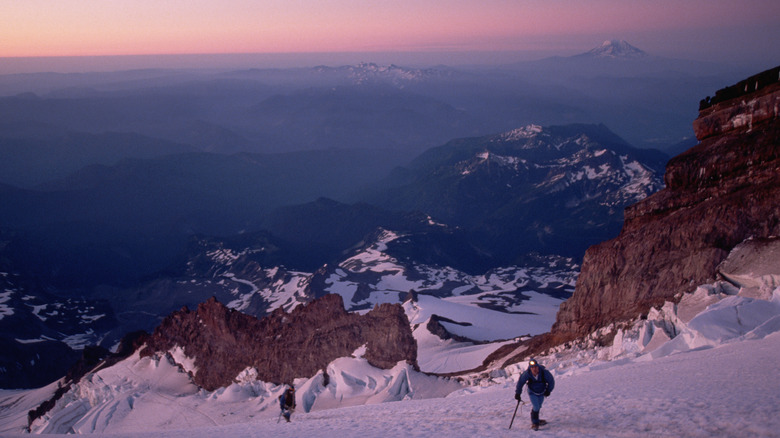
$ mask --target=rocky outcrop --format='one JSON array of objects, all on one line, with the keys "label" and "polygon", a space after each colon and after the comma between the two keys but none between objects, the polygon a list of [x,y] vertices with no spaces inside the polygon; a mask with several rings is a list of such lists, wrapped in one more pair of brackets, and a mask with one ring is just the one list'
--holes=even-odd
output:
[{"label": "rocky outcrop", "polygon": [[458,342],[465,342],[478,343],[478,341],[454,334],[447,330],[445,326],[440,323],[444,322],[456,325],[467,326],[471,326],[471,323],[463,323],[452,320],[451,319],[434,314],[432,314],[426,326],[429,332],[443,340],[453,339]]},{"label": "rocky outcrop", "polygon": [[780,81],[780,66],[778,66],[760,73],[752,76],[733,85],[719,90],[712,97],[708,96],[700,101],[699,111],[701,115],[708,115],[708,109],[718,104],[748,95],[759,91],[766,87],[774,84]]},{"label": "rocky outcrop", "polygon": [[299,306],[289,313],[279,308],[266,317],[259,319],[228,308],[213,298],[199,305],[195,312],[185,308],[170,315],[157,327],[140,354],[145,355],[168,352],[179,346],[186,356],[194,359],[193,377],[196,384],[209,390],[229,385],[240,372],[249,367],[257,368],[259,380],[278,383],[291,383],[294,378],[312,376],[334,359],[350,355],[362,345],[367,347],[364,356],[370,364],[382,368],[389,368],[404,360],[417,367],[416,359],[417,349],[408,320],[400,305],[382,304],[363,315],[346,312],[340,295],[326,295],[306,305]]},{"label": "rocky outcrop", "polygon": [[693,126],[697,139],[701,140],[736,130],[752,130],[753,126],[777,117],[780,110],[780,81],[780,66],[747,79],[733,86],[719,90],[713,98],[707,98],[701,102],[699,117],[694,121]]},{"label": "rocky outcrop", "polygon": [[586,252],[574,295],[561,306],[552,333],[555,342],[578,338],[610,323],[635,317],[702,284],[715,280],[719,265],[734,247],[749,238],[767,238],[780,235],[780,122],[777,108],[780,101],[780,85],[770,84],[757,91],[719,102],[703,109],[694,126],[701,143],[669,161],[665,176],[665,189],[626,209],[624,227],[618,237],[592,247]]}]

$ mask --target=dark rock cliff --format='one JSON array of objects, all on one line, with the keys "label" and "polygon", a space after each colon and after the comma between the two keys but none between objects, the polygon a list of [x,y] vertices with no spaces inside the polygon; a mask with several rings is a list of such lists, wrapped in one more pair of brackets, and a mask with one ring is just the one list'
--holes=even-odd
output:
[{"label": "dark rock cliff", "polygon": [[326,295],[306,305],[298,306],[290,314],[278,309],[265,318],[259,319],[228,308],[214,299],[201,303],[195,311],[185,308],[170,315],[157,327],[140,354],[145,355],[166,352],[177,346],[182,347],[187,356],[194,359],[197,370],[193,376],[195,383],[208,390],[229,385],[240,372],[248,367],[256,367],[259,380],[278,383],[291,383],[294,378],[312,376],[336,358],[348,356],[365,343],[367,347],[364,356],[370,364],[382,368],[390,368],[400,361],[406,361],[417,367],[416,357],[417,349],[408,320],[399,304],[383,304],[362,315],[346,312],[340,295]]},{"label": "dark rock cliff", "polygon": [[[780,120],[777,115],[780,104],[780,85],[776,68],[769,71],[775,82],[745,89],[735,97],[703,106],[694,125],[699,144],[668,162],[665,177],[666,188],[626,209],[624,227],[618,237],[589,248],[585,255],[574,295],[561,306],[551,334],[554,343],[574,339],[614,322],[634,318],[667,300],[673,300],[679,293],[691,291],[698,285],[715,280],[718,266],[733,248],[749,237],[762,238],[780,235]],[[750,78],[740,83],[755,84],[756,80]],[[753,78],[768,76],[766,72]]]}]

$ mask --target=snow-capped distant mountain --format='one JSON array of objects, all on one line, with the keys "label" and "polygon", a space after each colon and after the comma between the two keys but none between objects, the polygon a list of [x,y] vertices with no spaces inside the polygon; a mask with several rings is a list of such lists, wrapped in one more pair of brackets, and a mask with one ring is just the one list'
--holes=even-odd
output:
[{"label": "snow-capped distant mountain", "polygon": [[[644,162],[636,155],[632,156],[627,149],[619,148],[610,149],[607,145],[603,145],[598,138],[593,138],[586,132],[569,136],[557,136],[552,129],[546,130],[537,125],[531,125],[501,134],[490,142],[507,145],[517,143],[520,150],[535,151],[535,157],[524,158],[522,154],[504,155],[493,153],[487,148],[473,159],[463,163],[463,175],[467,175],[481,166],[489,165],[498,166],[514,170],[519,174],[544,168],[545,178],[534,185],[544,194],[551,194],[579,184],[583,187],[581,200],[571,199],[568,204],[600,198],[599,204],[603,206],[627,205],[638,201],[663,187],[657,171],[657,162]],[[536,158],[535,162],[530,160]]]},{"label": "snow-capped distant mountain", "polygon": [[545,127],[530,125],[515,130],[487,137],[460,139],[430,150],[416,159],[405,172],[399,172],[386,183],[390,187],[370,201],[391,209],[423,211],[451,225],[462,227],[480,237],[474,239],[493,254],[506,260],[528,251],[578,256],[589,246],[616,234],[622,223],[623,208],[662,188],[663,184],[661,177],[666,158],[661,152],[633,148],[602,125],[573,125]]},{"label": "snow-capped distant mountain", "polygon": [[634,46],[623,40],[606,40],[599,46],[579,56],[598,58],[625,59],[641,58],[649,56],[646,52]]},{"label": "snow-capped distant mountain", "polygon": [[375,63],[358,63],[360,64],[335,67],[319,66],[314,68],[315,72],[327,75],[340,75],[347,78],[353,83],[357,84],[376,83],[388,83],[401,88],[405,85],[431,79],[447,79],[458,73],[450,67],[418,68],[403,67],[392,64],[388,65],[379,65]]}]

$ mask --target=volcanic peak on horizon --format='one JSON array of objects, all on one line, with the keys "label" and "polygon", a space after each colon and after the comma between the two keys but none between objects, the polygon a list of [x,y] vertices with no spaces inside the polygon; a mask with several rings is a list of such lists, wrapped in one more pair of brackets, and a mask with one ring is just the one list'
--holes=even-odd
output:
[{"label": "volcanic peak on horizon", "polygon": [[593,49],[583,54],[588,56],[602,58],[638,58],[647,56],[646,52],[630,44],[624,40],[608,40],[603,42],[600,46]]}]

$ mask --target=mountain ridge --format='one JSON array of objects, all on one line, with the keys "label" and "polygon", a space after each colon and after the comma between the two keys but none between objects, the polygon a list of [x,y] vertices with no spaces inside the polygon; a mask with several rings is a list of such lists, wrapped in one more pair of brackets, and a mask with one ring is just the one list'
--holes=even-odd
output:
[{"label": "mountain ridge", "polygon": [[[533,251],[573,256],[599,240],[597,236],[616,234],[622,208],[661,188],[660,170],[665,162],[665,155],[660,152],[633,148],[602,125],[572,125],[544,127],[532,125],[492,136],[458,139],[428,151],[416,158],[406,170],[396,170],[394,176],[385,181],[386,188],[366,200],[389,209],[423,211],[443,222],[460,227],[472,233],[504,263],[513,263],[511,257]],[[556,236],[554,230],[580,230]],[[579,211],[585,217],[575,221]]]},{"label": "mountain ridge", "polygon": [[288,313],[280,308],[264,318],[258,319],[225,307],[213,298],[199,305],[195,312],[185,308],[170,315],[155,330],[140,351],[142,357],[168,352],[178,347],[193,361],[194,383],[209,390],[230,385],[240,372],[253,366],[256,370],[258,378],[270,382],[292,384],[294,378],[304,375],[313,375],[334,359],[349,355],[364,344],[367,348],[364,354],[369,363],[380,368],[390,368],[403,360],[416,367],[417,347],[403,310],[399,305],[383,304],[362,315],[345,312],[340,295],[328,295],[297,308]]}]

